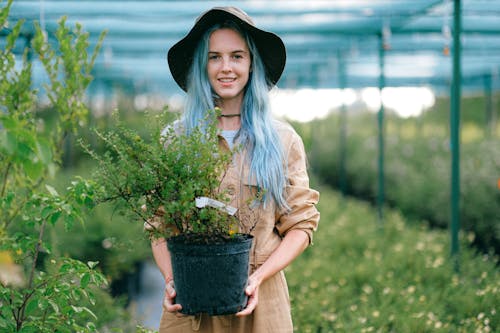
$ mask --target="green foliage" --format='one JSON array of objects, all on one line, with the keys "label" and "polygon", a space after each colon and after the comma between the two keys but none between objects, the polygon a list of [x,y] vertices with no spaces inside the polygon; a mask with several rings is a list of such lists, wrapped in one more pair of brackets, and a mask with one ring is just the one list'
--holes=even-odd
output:
[{"label": "green foliage", "polygon": [[[104,32],[101,36],[90,59],[87,50],[89,46],[88,37],[88,33],[84,32],[81,25],[77,22],[74,31],[66,26],[66,18],[64,17],[60,20],[58,28],[55,33],[59,50],[54,50],[46,41],[46,35],[38,28],[38,32],[33,40],[33,47],[47,72],[50,80],[50,89],[47,89],[47,94],[52,106],[58,111],[60,122],[55,131],[54,135],[60,138],[64,138],[68,133],[76,131],[86,117],[88,110],[82,97],[92,78],[90,73],[93,67],[96,58],[104,37]],[[58,144],[62,144],[61,140]]]},{"label": "green foliage", "polygon": [[[408,119],[404,120],[389,116],[386,118],[385,155],[385,201],[391,205],[398,207],[405,215],[426,220],[432,225],[443,228],[448,226],[450,218],[450,148],[446,125],[421,119]],[[478,136],[479,129],[469,123],[463,125],[461,149],[461,209],[460,214],[461,224],[464,230],[473,232],[475,236],[474,244],[484,251],[492,249],[500,254],[500,189],[497,185],[500,173],[500,147],[498,139],[494,137]],[[347,137],[345,149],[345,175],[346,193],[364,198],[374,202],[377,195],[378,169],[378,149],[375,116],[363,114],[347,118]],[[308,129],[312,133],[308,138],[311,149],[310,161],[313,171],[323,180],[333,186],[340,187],[340,175],[341,147],[337,136],[340,130],[339,116],[333,115],[329,119],[304,125],[302,132],[307,133]]]},{"label": "green foliage", "polygon": [[142,225],[119,214],[114,214],[112,205],[108,204],[96,207],[84,215],[85,224],[75,224],[70,233],[64,233],[61,225],[55,227],[57,231],[53,241],[53,252],[57,252],[75,259],[84,260],[88,258],[99,262],[99,267],[112,287],[114,282],[118,281],[135,272],[138,263],[151,257],[150,243],[144,236]]},{"label": "green foliage", "polygon": [[1,319],[12,317],[16,320],[0,320],[0,327],[9,332],[19,331],[24,332],[54,332],[95,331],[96,327],[93,322],[98,318],[89,308],[79,304],[82,299],[88,300],[92,303],[96,302],[93,295],[88,289],[89,285],[96,285],[101,286],[106,284],[104,277],[95,271],[96,262],[88,262],[87,264],[67,258],[62,258],[59,262],[55,260],[49,261],[53,267],[48,267],[46,272],[40,272],[33,278],[33,285],[29,289],[29,293],[24,289],[9,289],[0,286],[0,292],[4,298],[10,299],[11,302],[2,304]]},{"label": "green foliage", "polygon": [[99,154],[84,145],[85,150],[99,163],[93,178],[93,183],[98,184],[96,203],[111,202],[116,204],[117,210],[125,212],[151,229],[154,236],[169,237],[179,233],[200,235],[211,238],[215,235],[228,235],[231,229],[237,222],[235,218],[224,211],[208,207],[200,208],[196,207],[195,198],[207,197],[226,203],[228,199],[225,193],[219,190],[220,182],[231,159],[230,152],[221,150],[218,141],[216,122],[216,111],[209,113],[205,128],[197,128],[189,133],[185,133],[178,122],[173,123],[162,133],[169,115],[166,110],[150,122],[154,126],[150,131],[150,138],[145,139],[135,130],[129,128],[116,118],[116,127],[106,132],[96,131],[97,136],[105,143],[107,149],[104,154]]},{"label": "green foliage", "polygon": [[[84,92],[91,80],[90,71],[102,41],[102,35],[90,60],[87,53],[88,37],[78,25],[74,31],[67,27],[63,17],[56,31],[56,48],[49,44],[45,34],[40,28],[36,27],[31,44],[24,52],[20,64],[13,52],[15,42],[20,36],[22,21],[17,22],[8,33],[6,45],[0,54],[0,172],[0,251],[12,260],[12,265],[20,268],[18,283],[2,274],[0,282],[0,331],[5,332],[96,332],[96,314],[90,309],[95,300],[91,289],[104,287],[107,282],[103,276],[95,270],[96,262],[85,263],[72,259],[53,255],[50,239],[47,235],[61,221],[66,229],[70,229],[76,221],[82,222],[82,210],[93,205],[93,191],[89,184],[81,179],[75,179],[61,194],[50,183],[60,164],[63,143],[66,136],[84,123],[88,110],[83,102]],[[44,88],[44,92],[48,97],[57,116],[50,131],[42,131],[43,121],[36,112],[38,91],[31,88],[31,63],[33,53],[37,55],[51,80]],[[8,5],[0,9],[0,27],[6,28],[9,8],[12,2],[8,1]]]},{"label": "green foliage", "polygon": [[462,250],[460,257],[460,272],[456,273],[449,254],[450,242],[446,232],[417,225],[402,217],[397,211],[387,210],[384,225],[379,224],[376,211],[366,203],[344,198],[326,188],[321,188],[321,199],[318,207],[322,215],[321,221],[312,246],[289,267],[286,272],[292,299],[292,310],[296,332],[337,332],[396,332],[400,333],[429,332],[497,332],[500,328],[500,316],[498,312],[498,302],[500,295],[500,273],[498,269],[498,257],[486,255],[478,256],[468,245],[472,239],[469,234],[461,234]]}]

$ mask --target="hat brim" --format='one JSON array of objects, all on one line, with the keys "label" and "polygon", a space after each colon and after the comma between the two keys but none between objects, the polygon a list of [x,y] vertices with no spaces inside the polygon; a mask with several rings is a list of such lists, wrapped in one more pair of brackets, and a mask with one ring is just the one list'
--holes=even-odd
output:
[{"label": "hat brim", "polygon": [[225,8],[214,8],[202,14],[193,27],[186,36],[170,48],[168,52],[168,62],[171,73],[177,84],[185,91],[187,91],[187,79],[190,68],[192,64],[194,51],[206,30],[216,24],[229,20],[233,21],[251,36],[256,46],[265,68],[269,89],[273,87],[278,81],[282,74],[286,63],[286,50],[283,42],[280,37],[273,33],[259,29],[229,11]]}]

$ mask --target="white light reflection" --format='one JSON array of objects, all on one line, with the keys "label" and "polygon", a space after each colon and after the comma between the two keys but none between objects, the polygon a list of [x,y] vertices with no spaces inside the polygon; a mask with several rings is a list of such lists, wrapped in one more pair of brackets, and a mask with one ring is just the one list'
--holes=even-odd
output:
[{"label": "white light reflection", "polygon": [[324,118],[334,109],[340,108],[343,101],[347,106],[354,103],[357,98],[355,91],[351,89],[346,89],[343,91],[339,89],[300,89],[296,90],[286,89],[274,89],[271,93],[271,108],[276,116],[300,122],[307,122],[317,118]]},{"label": "white light reflection", "polygon": [[[367,110],[374,112],[380,110],[380,96],[378,88],[365,88],[358,92],[351,89],[339,90],[341,89],[300,89],[296,90],[288,89],[274,89],[271,93],[271,106],[274,114],[278,117],[289,119],[293,121],[305,122],[326,117],[329,113],[335,110],[339,110],[343,102],[348,107],[356,103],[356,110],[360,109],[359,105],[366,105],[361,108]],[[419,115],[424,111],[434,105],[435,101],[435,96],[431,89],[424,87],[400,87],[396,88],[383,88],[382,97],[385,108],[393,110],[398,116],[406,118]]]}]

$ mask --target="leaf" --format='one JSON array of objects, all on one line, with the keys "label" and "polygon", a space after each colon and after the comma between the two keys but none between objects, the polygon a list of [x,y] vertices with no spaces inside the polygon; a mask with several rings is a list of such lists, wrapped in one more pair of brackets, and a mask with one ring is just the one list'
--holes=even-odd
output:
[{"label": "leaf", "polygon": [[38,301],[37,299],[33,299],[27,303],[25,310],[26,315],[30,315],[32,313],[37,309],[38,309]]},{"label": "leaf", "polygon": [[47,139],[43,138],[39,138],[37,142],[36,141],[37,154],[41,161],[46,165],[50,164],[52,161],[53,156],[50,143]]},{"label": "leaf", "polygon": [[44,165],[40,162],[34,162],[30,160],[27,160],[23,162],[24,168],[24,172],[25,170],[27,176],[32,180],[36,180],[40,178],[43,174],[44,169]]},{"label": "leaf", "polygon": [[17,145],[18,141],[15,135],[11,132],[7,131],[5,134],[4,142],[4,146],[8,154],[14,155],[15,151],[16,153]]},{"label": "leaf", "polygon": [[4,28],[3,27],[7,20],[7,18],[9,14],[10,8],[12,4],[12,2],[14,1],[10,0],[9,1],[6,6],[0,9],[0,28]]},{"label": "leaf", "polygon": [[52,206],[48,206],[44,208],[41,213],[41,217],[45,219],[46,218],[50,216],[53,212],[53,208]]},{"label": "leaf", "polygon": [[21,131],[18,133],[16,133],[18,137],[16,140],[17,145],[16,146],[16,154],[21,161],[30,160],[32,160],[34,156],[33,155],[33,146],[31,145],[33,137],[31,134],[26,131]]},{"label": "leaf", "polygon": [[55,224],[61,215],[62,214],[61,211],[57,211],[53,213],[50,217],[50,218],[49,222],[53,225]]},{"label": "leaf", "polygon": [[87,261],[87,267],[88,265],[90,269],[94,269],[99,263],[99,261]]},{"label": "leaf", "polygon": [[59,269],[59,272],[62,273],[66,273],[74,269],[73,265],[69,264],[71,263],[65,262],[67,263],[62,264]]},{"label": "leaf", "polygon": [[97,320],[98,318],[89,308],[85,307],[84,306],[82,310],[86,312],[92,317],[93,317],[94,320]]},{"label": "leaf", "polygon": [[46,188],[52,196],[57,197],[59,196],[58,192],[51,186],[47,184],[45,186]]},{"label": "leaf", "polygon": [[48,301],[51,306],[56,314],[59,314],[60,312],[59,307],[57,303],[50,299],[48,299]]},{"label": "leaf", "polygon": [[9,131],[13,131],[18,127],[19,123],[12,118],[3,116],[0,115],[0,119],[2,124],[2,127],[8,130]]},{"label": "leaf", "polygon": [[88,300],[91,305],[96,305],[96,299],[95,295],[91,292],[83,291],[83,292],[85,296]]},{"label": "leaf", "polygon": [[74,311],[77,313],[79,313],[83,311],[84,309],[84,307],[79,307],[72,305],[71,306],[71,307],[73,310]]},{"label": "leaf", "polygon": [[39,333],[39,331],[37,327],[31,326],[23,326],[21,330],[20,329],[19,333]]},{"label": "leaf", "polygon": [[73,215],[72,215],[67,215],[64,219],[64,226],[66,231],[71,230],[74,224],[75,218]]},{"label": "leaf", "polygon": [[85,289],[88,285],[90,281],[91,275],[87,273],[84,273],[80,281],[80,286]]}]

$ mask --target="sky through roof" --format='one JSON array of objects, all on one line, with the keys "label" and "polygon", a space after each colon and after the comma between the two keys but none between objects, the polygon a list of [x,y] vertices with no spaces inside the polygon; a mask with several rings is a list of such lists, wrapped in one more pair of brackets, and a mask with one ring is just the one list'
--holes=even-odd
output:
[{"label": "sky through roof", "polygon": [[[344,0],[330,1],[284,0],[268,1],[255,0],[229,1],[67,1],[44,0],[32,1],[16,0],[12,6],[10,20],[26,19],[25,34],[29,35],[33,21],[39,21],[51,37],[61,16],[67,16],[69,25],[80,21],[94,44],[102,30],[109,30],[93,74],[96,84],[119,84],[137,93],[152,92],[180,92],[169,72],[166,60],[166,53],[169,47],[185,35],[201,12],[215,5],[236,5],[250,14],[259,27],[280,34],[287,47],[287,66],[279,84],[279,88],[338,88],[342,86],[359,88],[378,85],[380,70],[380,48],[384,47],[385,80],[386,86],[431,86],[434,90],[448,91],[452,73],[452,1],[446,0]],[[464,91],[483,91],[486,81],[496,90],[500,90],[500,0],[463,0],[462,70]],[[35,65],[35,71],[42,71],[41,66]]]}]

